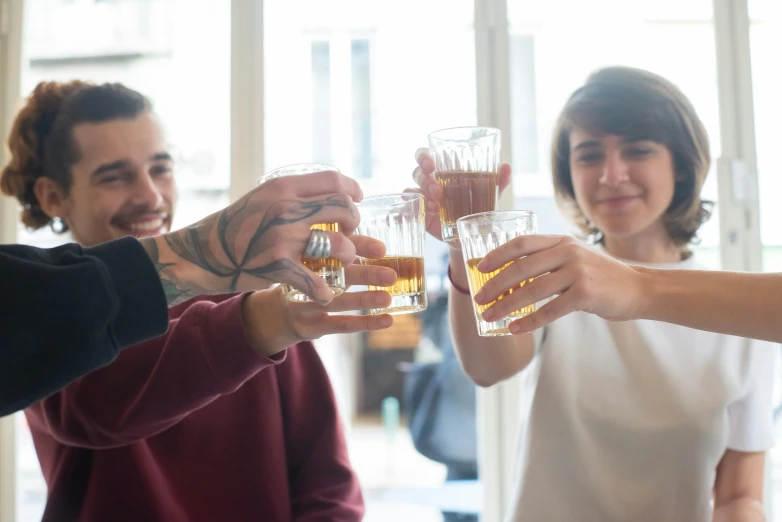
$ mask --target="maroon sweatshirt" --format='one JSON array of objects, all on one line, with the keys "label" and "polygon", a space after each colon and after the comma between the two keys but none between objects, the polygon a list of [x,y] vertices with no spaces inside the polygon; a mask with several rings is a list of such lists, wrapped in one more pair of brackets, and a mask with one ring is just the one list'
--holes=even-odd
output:
[{"label": "maroon sweatshirt", "polygon": [[257,355],[244,339],[241,309],[243,295],[193,300],[171,309],[167,335],[124,350],[114,363],[74,382],[65,389],[25,410],[49,492],[44,521],[128,522],[359,521],[363,515],[363,503],[358,481],[349,463],[345,437],[328,377],[312,343],[301,343],[270,360]]}]

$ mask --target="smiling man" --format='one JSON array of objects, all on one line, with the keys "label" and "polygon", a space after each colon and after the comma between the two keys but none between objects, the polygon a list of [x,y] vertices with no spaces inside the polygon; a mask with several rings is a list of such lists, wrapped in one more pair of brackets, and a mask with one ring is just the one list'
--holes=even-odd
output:
[{"label": "smiling man", "polygon": [[[169,331],[165,336],[124,350],[115,362],[84,377],[25,410],[49,492],[43,520],[204,522],[213,520],[358,521],[363,517],[363,501],[357,478],[350,465],[341,422],[327,374],[310,340],[326,334],[380,329],[392,325],[390,316],[330,316],[328,312],[383,307],[391,300],[387,292],[349,292],[327,304],[287,302],[277,288],[260,292],[192,299],[170,309]],[[49,164],[46,177],[36,168],[20,169],[17,174],[26,178],[27,225],[43,227],[54,219],[83,246],[93,246],[130,235],[140,238],[169,231],[177,198],[172,162],[162,131],[147,99],[122,85],[94,85],[72,82],[43,84],[36,89],[19,116],[31,134],[10,152],[17,157],[28,154],[27,166]],[[266,229],[281,228],[274,233],[280,242],[293,235],[283,231],[302,214],[325,222],[338,221],[353,231],[358,220],[352,201],[316,196],[303,200],[277,200],[277,212]],[[347,283],[386,286],[396,281],[392,269],[346,266]],[[350,240],[359,256],[380,257],[385,253],[382,243],[353,235]],[[202,243],[185,239],[167,242],[167,248],[182,253],[201,251]],[[67,121],[69,126],[51,129],[50,121]],[[233,213],[220,218],[230,229]],[[201,262],[215,267],[216,259]],[[304,204],[308,212],[296,212]]]},{"label": "smiling man", "polygon": [[[177,198],[177,191],[173,176],[173,161],[167,149],[162,129],[155,115],[139,100],[126,111],[140,110],[136,117],[122,117],[122,110],[115,110],[119,117],[102,124],[76,124],[72,131],[72,140],[79,145],[77,158],[60,178],[42,176],[35,180],[35,194],[46,215],[62,223],[62,228],[69,229],[80,243],[97,244],[127,235],[141,237],[163,234],[170,230]],[[137,172],[141,166],[149,174],[139,179]],[[64,171],[70,166],[65,162],[58,162]],[[135,157],[128,155],[129,151],[139,151]]]},{"label": "smiling man", "polygon": [[[302,253],[312,239],[311,225],[323,221],[340,222],[348,234],[356,224],[354,203],[363,197],[357,182],[337,172],[319,172],[278,183],[264,183],[225,208],[179,230],[153,236],[149,235],[170,229],[173,190],[169,175],[171,161],[144,97],[115,85],[89,89],[83,82],[43,83],[36,88],[17,116],[8,137],[9,160],[0,171],[0,192],[20,201],[22,222],[33,230],[48,225],[63,233],[72,225],[77,238],[87,244],[116,236],[120,238],[88,247],[72,243],[47,250],[21,245],[0,245],[0,330],[4,334],[0,360],[0,417],[15,412],[55,392],[73,380],[114,360],[121,349],[165,333],[168,326],[168,308],[200,295],[266,289],[278,282],[295,286],[323,305],[334,299],[328,284],[301,263]],[[333,257],[349,265],[355,260],[356,245],[342,233],[329,233]],[[98,156],[114,150],[118,155],[91,169]],[[151,140],[134,143],[126,140],[152,136]]]},{"label": "smiling man", "polygon": [[[159,235],[167,232],[170,228],[173,216],[173,201],[175,193],[172,187],[164,193],[154,192],[151,208],[129,208],[130,213],[123,213],[122,206],[114,217],[110,219],[109,225],[125,233],[140,237]],[[132,171],[133,167],[129,160],[120,160],[100,165],[90,174],[90,178],[97,186],[115,183],[121,183],[127,172]],[[152,175],[161,177],[170,172],[173,160],[168,152],[157,152],[148,159]],[[139,116],[138,129],[129,129],[129,133],[139,132],[148,137],[158,130],[158,126],[150,120],[151,115]],[[82,138],[77,137],[81,143],[89,143],[89,132],[81,130]],[[74,131],[79,136],[79,129]]]}]

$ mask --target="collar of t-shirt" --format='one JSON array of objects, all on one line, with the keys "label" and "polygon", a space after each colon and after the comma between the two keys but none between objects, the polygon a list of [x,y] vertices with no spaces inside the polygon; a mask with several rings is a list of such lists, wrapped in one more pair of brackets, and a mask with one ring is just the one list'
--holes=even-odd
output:
[{"label": "collar of t-shirt", "polygon": [[614,256],[608,252],[602,244],[595,244],[590,246],[600,252],[613,258],[632,265],[663,269],[677,269],[682,270],[686,269],[693,270],[704,270],[706,269],[702,264],[698,262],[694,254],[689,255],[686,259],[677,262],[665,263],[648,263],[624,259]]}]

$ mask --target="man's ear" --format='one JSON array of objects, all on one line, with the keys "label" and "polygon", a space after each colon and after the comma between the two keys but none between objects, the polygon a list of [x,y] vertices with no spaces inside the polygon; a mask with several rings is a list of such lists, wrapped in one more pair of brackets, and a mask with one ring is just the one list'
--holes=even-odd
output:
[{"label": "man's ear", "polygon": [[65,222],[68,214],[68,208],[65,191],[58,182],[51,178],[43,176],[37,179],[34,186],[34,192],[41,208],[49,217],[54,218],[59,217]]}]

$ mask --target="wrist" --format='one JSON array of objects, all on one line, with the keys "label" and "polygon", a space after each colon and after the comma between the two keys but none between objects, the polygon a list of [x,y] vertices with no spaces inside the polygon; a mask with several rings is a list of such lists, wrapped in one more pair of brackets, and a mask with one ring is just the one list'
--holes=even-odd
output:
[{"label": "wrist", "polygon": [[469,295],[469,281],[463,257],[461,250],[457,250],[452,248],[450,254],[447,270],[447,274],[452,287],[457,292],[464,295]]},{"label": "wrist", "polygon": [[206,290],[196,272],[205,272],[192,264],[185,262],[178,257],[168,244],[164,235],[139,239],[139,242],[146,252],[158,275],[166,298],[168,302],[168,306],[172,306],[192,298],[198,295],[214,293]]},{"label": "wrist", "polygon": [[300,341],[292,333],[289,324],[287,311],[289,304],[285,298],[280,287],[249,294],[242,304],[242,315],[245,337],[249,343],[258,354],[264,357],[271,357]]},{"label": "wrist", "polygon": [[631,266],[630,268],[634,271],[636,283],[630,287],[635,290],[630,292],[629,301],[631,304],[628,311],[629,319],[633,320],[640,319],[651,319],[654,315],[653,311],[658,307],[660,303],[665,301],[665,291],[663,283],[659,279],[662,272],[645,267]]},{"label": "wrist", "polygon": [[453,271],[450,263],[448,264],[447,275],[449,280],[451,284],[451,288],[456,292],[463,295],[467,296],[471,296],[468,284],[462,284],[456,280],[453,275]]},{"label": "wrist", "polygon": [[203,268],[192,260],[184,258],[169,245],[168,237],[172,240],[172,244],[187,243],[191,240],[187,236],[186,228],[160,236],[153,238],[157,243],[160,255],[160,262],[165,264],[168,270],[180,286],[191,288],[197,294],[209,295],[210,294],[231,293],[230,289],[226,287],[226,278],[217,275]]}]

